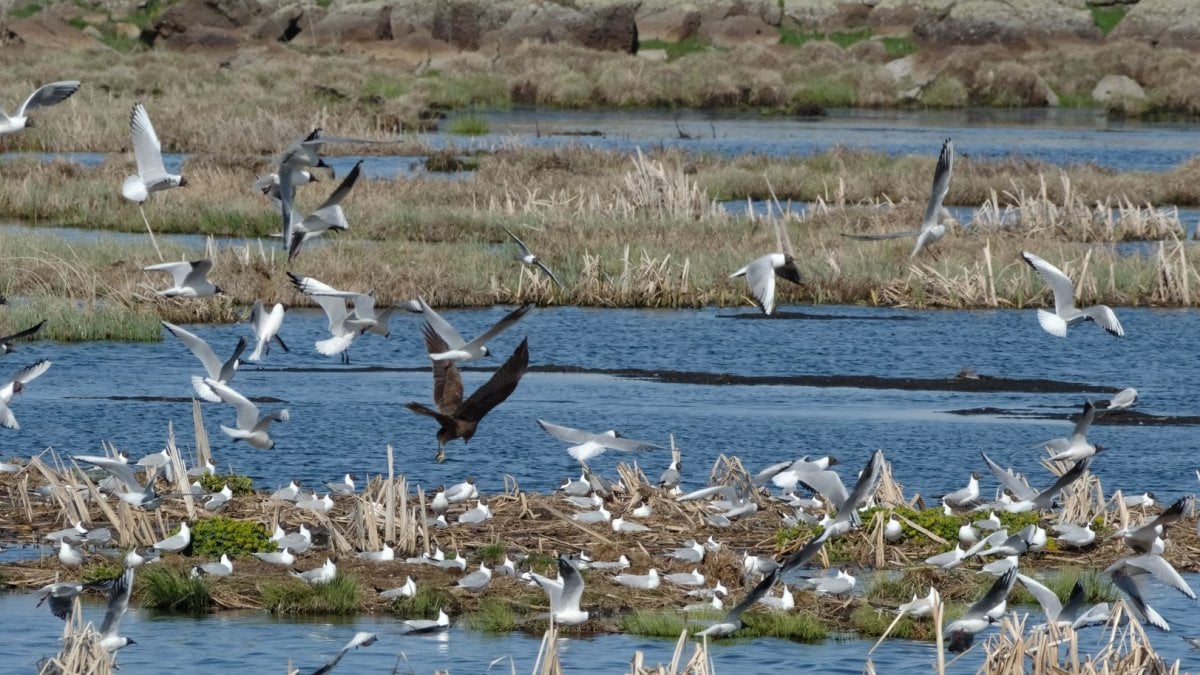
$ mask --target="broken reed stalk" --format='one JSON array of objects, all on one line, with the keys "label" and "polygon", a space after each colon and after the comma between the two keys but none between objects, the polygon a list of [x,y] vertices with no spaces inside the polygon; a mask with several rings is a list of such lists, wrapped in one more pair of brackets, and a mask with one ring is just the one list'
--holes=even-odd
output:
[{"label": "broken reed stalk", "polygon": [[196,447],[196,462],[195,466],[199,468],[205,467],[209,463],[216,464],[212,460],[211,448],[205,427],[204,427],[200,404],[198,400],[193,397],[192,402],[193,421],[194,435]]},{"label": "broken reed stalk", "polygon": [[386,490],[385,541],[396,543],[395,520],[396,494],[394,464],[394,454],[392,445],[388,444],[386,448],[388,472],[388,480]]},{"label": "broken reed stalk", "polygon": [[94,629],[91,623],[84,624],[80,601],[77,596],[73,601],[73,610],[70,617],[65,623],[62,640],[63,646],[57,655],[44,661],[39,668],[38,675],[53,675],[57,674],[76,675],[113,675],[115,669],[112,658],[101,645],[101,637]]},{"label": "broken reed stalk", "polygon": [[562,675],[563,671],[558,654],[558,627],[552,619],[549,625],[544,633],[532,673],[532,675]]},{"label": "broken reed stalk", "polygon": [[173,429],[173,423],[168,421],[168,436],[166,448],[169,463],[174,481],[173,489],[180,495],[184,503],[187,514],[189,520],[196,520],[195,501],[192,494],[184,462],[175,442],[175,437]]}]

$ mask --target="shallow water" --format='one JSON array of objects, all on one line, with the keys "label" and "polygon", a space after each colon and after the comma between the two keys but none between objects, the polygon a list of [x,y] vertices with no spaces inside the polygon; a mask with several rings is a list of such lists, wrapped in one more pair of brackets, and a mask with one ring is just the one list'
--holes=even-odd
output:
[{"label": "shallow water", "polygon": [[[358,631],[377,632],[378,642],[347,655],[336,672],[387,673],[400,661],[400,672],[428,673],[441,668],[456,673],[510,672],[509,657],[518,672],[531,672],[540,644],[540,636],[483,633],[456,626],[445,633],[429,636],[400,636],[398,619],[383,616],[283,618],[257,611],[222,612],[198,618],[164,614],[132,607],[120,624],[121,633],[139,642],[119,652],[120,672],[132,675],[172,672],[220,672],[239,667],[251,672],[279,672],[289,658],[303,672],[309,672],[329,658]],[[858,674],[870,656],[879,672],[900,672],[901,668],[931,669],[936,656],[934,644],[888,639],[872,654],[867,654],[874,642],[847,635],[811,645],[776,639],[736,640],[712,644],[710,653],[717,673],[777,671],[781,663],[802,664],[805,672]],[[560,639],[560,656],[565,672],[625,673],[636,649],[644,652],[648,663],[669,663],[675,641],[623,635]],[[63,623],[37,604],[35,595],[23,593],[0,594],[0,616],[24,628],[22,640],[9,641],[4,662],[15,667],[11,672],[31,672],[38,658],[54,654]],[[1200,616],[1193,603],[1174,591],[1151,585],[1145,597],[1173,626],[1170,634],[1147,629],[1153,643],[1165,659],[1180,659],[1183,673],[1200,670],[1200,651],[1192,649],[1180,637],[1200,634]],[[1095,651],[1109,636],[1103,627],[1091,627],[1080,632],[1081,652]],[[947,669],[952,673],[974,673],[983,658],[977,647]],[[103,605],[91,600],[84,605],[86,619],[98,622],[103,614]],[[1013,611],[1032,614],[1030,625],[1040,621],[1038,608],[1020,607]],[[1194,588],[1200,581],[1200,575],[1184,575]]]}]

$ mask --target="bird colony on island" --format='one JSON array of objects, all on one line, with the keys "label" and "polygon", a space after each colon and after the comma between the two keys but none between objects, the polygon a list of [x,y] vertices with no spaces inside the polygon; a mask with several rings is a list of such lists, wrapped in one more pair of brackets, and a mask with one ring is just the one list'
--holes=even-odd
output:
[{"label": "bird colony on island", "polygon": [[[1037,523],[1010,534],[995,513],[1039,513],[1063,547],[1086,549],[1097,544],[1090,522],[1070,522],[1062,512],[1060,497],[1086,482],[1090,465],[1103,448],[1087,441],[1088,428],[1098,414],[1134,405],[1137,392],[1129,388],[1100,408],[1087,401],[1071,436],[1046,441],[1047,464],[1056,470],[1033,489],[1024,477],[981,456],[999,486],[990,500],[980,485],[981,472],[971,472],[967,486],[942,496],[942,510],[979,515],[959,530],[956,547],[924,562],[946,570],[980,558],[990,558],[979,573],[996,577],[987,592],[942,631],[953,652],[968,648],[974,637],[1006,614],[1008,594],[1019,580],[1044,608],[1046,624],[1075,629],[1109,620],[1108,603],[1089,605],[1079,584],[1065,604],[1041,583],[1021,572],[1022,555],[1046,548],[1049,534]],[[732,481],[684,493],[680,453],[672,441],[672,457],[658,484],[639,487],[679,502],[699,501],[707,505],[707,524],[719,529],[756,513],[763,498],[781,500],[793,510],[781,525],[816,525],[818,534],[779,558],[745,550],[745,593],[720,620],[694,630],[697,636],[715,639],[737,634],[745,612],[758,604],[776,611],[794,611],[796,592],[839,596],[854,592],[857,579],[843,568],[822,575],[804,571],[825,544],[864,526],[859,512],[873,506],[886,463],[882,450],[874,452],[848,491],[832,457],[790,459]],[[519,307],[470,342],[420,297],[403,305],[377,309],[371,292],[339,290],[315,278],[287,272],[297,290],[317,303],[327,316],[330,337],[314,343],[316,352],[348,361],[352,341],[369,333],[388,337],[390,317],[398,308],[423,314],[422,332],[432,367],[434,407],[410,401],[408,409],[437,421],[437,462],[452,440],[471,441],[484,417],[513,393],[529,366],[530,344],[526,336],[484,384],[465,399],[459,364],[489,356],[489,343],[519,322],[534,306]],[[719,581],[709,589],[698,564],[723,545],[710,536],[707,542],[688,541],[661,554],[663,563],[681,571],[661,574],[656,567],[635,571],[625,555],[612,562],[594,560],[584,552],[558,555],[556,578],[520,570],[512,560],[466,573],[466,558],[441,551],[400,562],[390,544],[357,554],[360,559],[383,564],[428,565],[465,572],[454,586],[465,593],[486,593],[495,574],[517,576],[545,590],[552,621],[572,626],[590,620],[583,603],[586,569],[634,589],[682,588],[703,607],[723,610],[729,590]],[[652,515],[648,499],[627,510],[626,485],[594,473],[586,462],[610,449],[625,452],[663,450],[655,443],[627,438],[614,431],[594,432],[535,420],[546,433],[568,444],[567,453],[583,467],[579,479],[567,478],[561,496],[579,511],[571,519],[588,525],[608,524],[618,539],[631,544],[651,528],[636,521]],[[319,129],[289,145],[278,158],[277,171],[254,183],[281,214],[281,240],[290,265],[299,258],[305,241],[349,226],[341,206],[361,176],[360,161],[317,210],[303,217],[294,210],[295,189],[316,182],[315,168],[329,168],[320,154],[324,145],[378,142],[323,135]],[[1147,603],[1142,586],[1153,579],[1194,599],[1196,594],[1164,558],[1166,528],[1193,513],[1193,498],[1185,496],[1158,514],[1114,533],[1129,549],[1128,556],[1115,561],[1103,572],[1150,625],[1169,631],[1168,621]],[[265,413],[232,386],[249,339],[241,338],[227,359],[183,327],[163,322],[163,326],[197,357],[204,369],[190,378],[199,399],[236,408],[236,426],[220,426],[228,437],[266,451],[275,447],[270,425],[288,421],[287,408]],[[69,619],[77,595],[94,589],[109,599],[99,632],[104,650],[112,653],[136,642],[119,634],[138,567],[191,547],[189,523],[181,522],[177,532],[142,552],[132,548],[124,557],[125,572],[105,582],[57,582],[40,589],[54,616]],[[99,489],[136,509],[153,510],[179,494],[158,491],[155,480],[177,470],[163,451],[131,464],[127,456],[74,456],[76,462],[108,473]],[[131,108],[130,131],[137,171],[121,184],[121,196],[142,206],[153,193],[190,185],[185,177],[167,172],[148,111],[140,102]],[[1030,252],[1022,256],[1053,291],[1054,311],[1037,310],[1037,320],[1046,333],[1065,338],[1068,327],[1091,319],[1116,337],[1125,333],[1115,314],[1106,306],[1075,308],[1072,281],[1055,266]],[[746,277],[751,294],[764,314],[775,312],[776,276],[799,285],[802,279],[784,222],[775,221],[776,249],[730,275]],[[339,575],[335,558],[318,551],[310,531],[302,523],[294,534],[275,529],[276,552],[254,554],[263,562],[291,569],[301,557],[323,563],[291,574],[311,585],[327,584]],[[937,159],[929,201],[920,230],[858,237],[871,240],[916,236],[912,257],[932,249],[947,233],[940,216],[953,171],[954,144],[947,138]],[[430,502],[433,528],[477,526],[492,517],[486,499],[470,480],[436,492]],[[144,269],[171,274],[171,285],[157,293],[185,302],[223,292],[209,277],[214,271],[210,259],[152,264]],[[295,509],[326,513],[358,494],[354,476],[348,474],[321,494],[302,491],[295,482],[273,493],[272,499],[293,503]],[[35,126],[27,113],[63,102],[79,88],[80,82],[66,81],[42,86],[0,122],[0,135]],[[247,361],[268,359],[272,344],[288,350],[279,334],[286,312],[281,304],[267,309],[260,300],[252,308],[253,349]],[[46,536],[58,545],[61,565],[79,568],[91,548],[111,540],[108,529],[90,530],[78,525]],[[0,425],[20,429],[11,407],[14,396],[51,367],[43,359],[16,372],[0,392]],[[932,586],[927,595],[897,607],[898,616],[929,617],[941,599]],[[404,620],[400,631],[414,636],[448,629],[451,618],[441,610],[436,620]],[[518,249],[517,261],[537,268],[559,287],[561,282],[523,240],[504,229]],[[234,562],[226,555],[192,566],[192,574],[222,577],[236,574]],[[236,499],[228,487],[206,496],[197,482],[192,489],[208,513],[219,511]],[[319,673],[328,672],[351,649],[372,644],[377,636],[359,632]],[[403,586],[380,591],[384,598],[414,597],[419,583],[410,575]],[[0,340],[0,354],[40,330],[45,322]],[[882,535],[890,545],[903,537],[902,525],[893,513],[887,520]],[[1150,494],[1127,501],[1144,509],[1154,505]],[[212,464],[189,471],[189,476],[213,472]],[[464,509],[452,522],[447,517],[455,504]],[[2,472],[22,471],[20,465],[0,464]]]}]

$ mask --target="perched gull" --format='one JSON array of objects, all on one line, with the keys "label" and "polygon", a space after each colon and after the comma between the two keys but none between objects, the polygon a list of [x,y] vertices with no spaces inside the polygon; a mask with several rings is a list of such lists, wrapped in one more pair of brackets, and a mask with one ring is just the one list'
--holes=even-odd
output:
[{"label": "perched gull", "polygon": [[947,552],[936,555],[926,559],[925,563],[939,567],[943,569],[951,569],[958,566],[965,557],[965,553],[960,544],[956,545],[955,549]]},{"label": "perched gull", "polygon": [[158,295],[165,297],[199,298],[211,296],[215,294],[223,293],[222,289],[209,281],[207,277],[213,266],[213,261],[206,259],[201,260],[163,263],[143,267],[143,271],[161,271],[166,272],[172,276],[174,285],[166,289],[157,291]]},{"label": "perched gull", "polygon": [[889,517],[884,529],[884,539],[889,543],[896,543],[900,541],[903,535],[903,528],[896,514],[892,513]]},{"label": "perched gull", "polygon": [[639,523],[625,521],[623,517],[617,517],[611,521],[611,526],[614,532],[639,533],[649,531],[648,527]]},{"label": "perched gull", "polygon": [[0,390],[0,424],[8,429],[19,430],[20,427],[10,407],[9,407],[15,395],[22,393],[26,385],[47,371],[53,365],[51,361],[43,359],[18,371]]},{"label": "perched gull", "polygon": [[533,254],[529,247],[506,227],[501,225],[502,228],[515,243],[521,252],[514,258],[526,265],[532,265],[537,267],[549,277],[559,288],[563,287],[561,283],[544,263],[537,256]]},{"label": "perched gull", "polygon": [[807,585],[819,595],[843,595],[852,591],[856,584],[856,578],[843,570],[838,569],[831,575],[810,579]]},{"label": "perched gull", "polygon": [[474,483],[474,478],[469,478],[465,481],[454,485],[444,491],[447,503],[452,504],[459,503],[478,497],[478,491]]},{"label": "perched gull", "polygon": [[142,204],[151,193],[177,187],[185,187],[189,185],[186,179],[180,175],[169,174],[166,170],[163,161],[160,143],[144,106],[139,102],[132,107],[130,123],[131,137],[138,173],[125,178],[122,187],[122,194],[125,199]]},{"label": "perched gull", "polygon": [[447,629],[450,624],[449,618],[442,609],[438,609],[438,620],[425,620],[419,619],[403,620],[405,630],[402,630],[402,634],[423,634],[437,632]]},{"label": "perched gull", "polygon": [[23,339],[31,336],[43,329],[48,320],[43,320],[34,326],[7,336],[0,337],[0,355],[7,354],[16,350],[14,345],[17,340]]},{"label": "perched gull", "polygon": [[590,612],[579,609],[584,589],[584,580],[578,569],[564,556],[559,555],[557,563],[559,576],[557,581],[535,574],[531,576],[547,593],[550,605],[550,615],[554,622],[564,625],[577,625],[586,622]]},{"label": "perched gull", "polygon": [[260,361],[264,356],[269,354],[272,339],[286,352],[291,351],[278,335],[284,318],[285,311],[282,304],[276,303],[269,312],[265,311],[264,306],[261,300],[256,300],[250,314],[250,321],[256,336],[256,346],[247,360],[253,362]]},{"label": "perched gull", "polygon": [[1089,320],[1096,322],[1109,333],[1118,337],[1124,337],[1124,330],[1112,309],[1103,304],[1081,309],[1076,308],[1074,304],[1074,284],[1061,270],[1042,259],[1026,251],[1021,256],[1043,278],[1053,291],[1055,307],[1054,312],[1038,308],[1037,315],[1039,323],[1046,332],[1058,337],[1066,337],[1068,327]]},{"label": "perched gull", "polygon": [[685,541],[683,547],[677,548],[670,551],[665,555],[676,560],[689,563],[697,563],[701,562],[705,556],[706,550],[704,546],[693,539]]},{"label": "perched gull", "polygon": [[350,641],[340,649],[334,657],[319,668],[313,671],[311,675],[325,675],[333,670],[343,657],[351,650],[361,646],[368,646],[376,642],[377,638],[376,634],[362,631],[356,633]]},{"label": "perched gull", "polygon": [[272,499],[295,502],[300,494],[300,490],[299,486],[295,480],[291,480],[289,485],[275,491],[272,495]]},{"label": "perched gull", "polygon": [[759,599],[758,603],[774,609],[787,611],[793,609],[795,605],[794,597],[787,585],[783,584],[781,596],[777,598],[769,595],[766,595]]},{"label": "perched gull", "polygon": [[385,542],[380,551],[367,551],[359,552],[356,556],[360,559],[373,562],[386,562],[394,560],[394,549]]},{"label": "perched gull", "polygon": [[157,562],[161,557],[157,551],[150,550],[144,555],[138,552],[137,547],[131,549],[124,557],[124,567],[134,569],[139,568],[146,564]]},{"label": "perched gull", "polygon": [[605,570],[615,569],[617,570],[630,568],[630,562],[626,555],[622,554],[617,561],[590,561],[586,563],[586,567],[590,569]]},{"label": "perched gull", "polygon": [[336,496],[352,496],[356,493],[355,476],[350,473],[346,473],[341,482],[335,483],[324,483],[325,487],[328,488],[330,494]]},{"label": "perched gull", "polygon": [[435,361],[473,361],[491,355],[486,343],[522,319],[534,307],[533,303],[529,303],[512,311],[482,334],[469,342],[465,341],[457,331],[449,323],[426,304],[422,297],[417,298],[426,319],[423,328],[426,338],[426,344],[430,345],[430,332],[440,338],[440,348],[436,351],[430,348],[430,358]]},{"label": "perched gull", "polygon": [[603,453],[608,449],[631,451],[649,448],[661,448],[662,446],[647,442],[624,438],[612,430],[598,433],[557,425],[538,419],[537,423],[542,429],[555,438],[574,445],[568,448],[568,452],[576,461],[584,462]]},{"label": "perched gull", "polygon": [[282,530],[280,530],[281,537],[276,542],[277,548],[282,549],[288,548],[295,553],[301,554],[309,550],[312,538],[311,533],[303,523],[300,523],[297,533],[287,534],[282,534]]},{"label": "perched gull", "polygon": [[286,408],[274,411],[260,418],[258,408],[248,399],[230,387],[210,378],[205,378],[205,382],[220,398],[224,402],[237,408],[237,427],[233,428],[221,425],[221,430],[236,441],[244,440],[253,447],[261,449],[273,449],[276,443],[267,435],[271,422],[287,422],[290,414]]},{"label": "perched gull", "polygon": [[934,601],[938,598],[938,594],[935,588],[931,586],[929,592],[926,597],[918,598],[914,593],[910,602],[902,604],[897,608],[900,615],[907,615],[918,618],[929,616],[932,614]]},{"label": "perched gull", "polygon": [[273,552],[257,552],[253,554],[256,558],[265,563],[290,567],[295,561],[295,557],[289,549],[285,547],[281,551]]},{"label": "perched gull", "polygon": [[651,590],[659,588],[660,580],[657,569],[651,568],[647,575],[620,574],[613,577],[614,581],[621,585],[635,588]]},{"label": "perched gull", "polygon": [[1016,581],[1017,571],[1014,567],[998,578],[984,595],[964,612],[961,618],[948,624],[943,631],[944,636],[950,640],[949,650],[956,653],[964,651],[970,647],[976,634],[982,631],[1001,617],[1007,606],[1007,597]]},{"label": "perched gull", "polygon": [[401,586],[394,588],[380,591],[380,597],[386,599],[393,599],[409,597],[414,597],[416,593],[416,585],[411,576],[408,576],[405,583]]},{"label": "perched gull", "polygon": [[476,525],[482,523],[491,518],[491,514],[490,507],[481,501],[478,501],[475,507],[465,512],[458,517],[459,524],[469,524]]},{"label": "perched gull", "polygon": [[157,551],[169,553],[178,553],[188,548],[191,543],[191,533],[187,521],[180,524],[179,532],[160,541],[155,543],[152,547]]},{"label": "perched gull", "polygon": [[[443,462],[445,444],[460,437],[466,444],[473,437],[480,421],[493,409],[509,397],[516,388],[528,366],[528,339],[525,338],[500,368],[466,400],[462,399],[463,391],[461,374],[453,361],[433,361],[434,399],[437,406],[436,410],[416,402],[406,403],[408,410],[437,419],[440,426],[437,435],[438,450],[436,456],[438,462]],[[431,355],[440,349],[444,349],[446,343],[432,329],[425,332],[427,349]]]},{"label": "perched gull", "polygon": [[666,575],[664,578],[668,581],[676,585],[687,587],[702,586],[705,581],[705,576],[696,569],[689,573],[678,573]]},{"label": "perched gull", "polygon": [[1138,397],[1138,391],[1134,388],[1130,387],[1122,390],[1113,396],[1107,403],[1105,410],[1109,411],[1126,409],[1130,408],[1136,404]]},{"label": "perched gull", "polygon": [[1144,509],[1148,508],[1154,505],[1156,502],[1153,492],[1147,491],[1140,495],[1123,496],[1123,503],[1128,507],[1140,507]]},{"label": "perched gull", "polygon": [[311,585],[320,585],[330,583],[336,578],[337,574],[336,566],[328,557],[322,566],[300,573],[294,572],[290,572],[290,574],[307,582]]},{"label": "perched gull", "polygon": [[661,474],[658,482],[658,486],[663,489],[670,490],[677,487],[681,481],[680,464],[679,458],[674,456],[667,469]]},{"label": "perched gull", "polygon": [[1067,438],[1057,438],[1045,443],[1044,447],[1053,453],[1049,461],[1077,461],[1103,451],[1103,447],[1093,445],[1087,442],[1086,434],[1095,417],[1095,406],[1089,401],[1084,404],[1083,411],[1076,423],[1071,436]]},{"label": "perched gull", "polygon": [[844,235],[849,238],[861,240],[875,240],[894,239],[915,236],[917,239],[909,258],[914,258],[923,249],[942,239],[947,231],[945,225],[939,222],[943,203],[948,190],[952,173],[954,150],[952,139],[945,139],[935,169],[931,193],[925,212],[921,229],[917,231],[905,231],[879,235]]},{"label": "perched gull", "polygon": [[1055,537],[1059,542],[1066,546],[1074,548],[1084,548],[1089,546],[1095,541],[1096,535],[1091,528],[1089,523],[1082,527],[1067,522],[1061,521],[1054,524],[1052,528],[1059,536]]},{"label": "perched gull", "polygon": [[204,503],[203,507],[206,511],[213,512],[217,512],[222,510],[227,507],[232,498],[233,494],[231,489],[226,483],[221,490],[211,495],[209,499]]},{"label": "perched gull", "polygon": [[76,522],[72,527],[56,531],[45,535],[44,539],[51,541],[67,541],[77,543],[82,541],[85,537],[88,531],[80,522]]},{"label": "perched gull", "polygon": [[729,278],[746,277],[751,293],[766,316],[772,314],[775,308],[776,276],[798,284],[802,283],[801,275],[796,265],[794,252],[784,222],[777,218],[774,223],[777,246],[777,251],[758,258],[731,274]]},{"label": "perched gull", "polygon": [[[208,344],[200,337],[176,325],[162,320],[163,327],[182,342],[200,361],[209,377],[223,384],[230,384],[241,362],[240,357],[247,345],[246,337],[240,338],[232,355],[226,360],[222,361]],[[220,403],[221,399],[204,381],[204,377],[192,376],[192,382],[195,393],[208,402]]]},{"label": "perched gull", "polygon": [[335,505],[330,495],[326,494],[319,498],[314,494],[301,498],[296,501],[296,508],[315,511],[322,513],[328,513]]},{"label": "perched gull", "polygon": [[64,539],[59,541],[59,547],[58,558],[63,565],[71,567],[77,567],[81,565],[83,561],[83,557],[81,552]]},{"label": "perched gull", "polygon": [[492,571],[487,566],[485,562],[481,562],[479,570],[459,579],[457,582],[458,587],[474,592],[478,592],[482,591],[489,585],[492,578]]},{"label": "perched gull", "polygon": [[28,117],[27,112],[40,108],[50,107],[62,102],[74,94],[81,86],[80,81],[58,81],[41,86],[22,102],[11,116],[0,110],[0,136],[12,134],[27,128],[32,128],[36,126],[33,120]]},{"label": "perched gull", "polygon": [[198,577],[202,575],[208,575],[218,577],[223,577],[230,576],[233,571],[232,564],[227,555],[223,553],[219,561],[217,562],[203,564],[193,567],[191,573],[191,577]]},{"label": "perched gull", "polygon": [[134,576],[134,568],[126,568],[121,577],[115,580],[109,595],[109,599],[104,618],[98,630],[101,637],[100,646],[111,654],[130,644],[137,644],[135,640],[117,635],[120,621],[126,611],[131,596]]},{"label": "perched gull", "polygon": [[596,511],[587,511],[574,514],[571,518],[577,522],[588,523],[605,523],[611,521],[611,513],[601,505]]},{"label": "perched gull", "polygon": [[694,634],[694,637],[707,637],[720,638],[729,636],[742,627],[741,614],[762,599],[774,585],[780,576],[780,569],[768,575],[753,588],[742,601],[729,611],[723,619],[701,631]]},{"label": "perched gull", "polygon": [[978,479],[980,478],[979,472],[972,472],[967,486],[958,490],[947,494],[942,497],[943,503],[953,508],[966,509],[974,506],[979,502],[980,494]]}]

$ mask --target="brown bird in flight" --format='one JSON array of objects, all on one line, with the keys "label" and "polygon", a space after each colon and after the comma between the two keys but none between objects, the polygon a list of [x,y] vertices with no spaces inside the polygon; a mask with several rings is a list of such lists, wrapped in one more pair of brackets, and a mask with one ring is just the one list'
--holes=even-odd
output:
[{"label": "brown bird in flight", "polygon": [[[495,371],[489,380],[464,401],[461,374],[455,362],[449,360],[433,361],[434,399],[438,412],[417,402],[407,402],[406,407],[414,412],[435,418],[441,426],[437,434],[438,448],[436,462],[444,461],[444,446],[451,441],[461,437],[466,444],[472,438],[481,419],[511,395],[528,367],[528,339],[525,338],[501,367]],[[447,344],[433,329],[429,324],[425,322],[423,329],[428,352],[433,355],[447,351]]]}]

